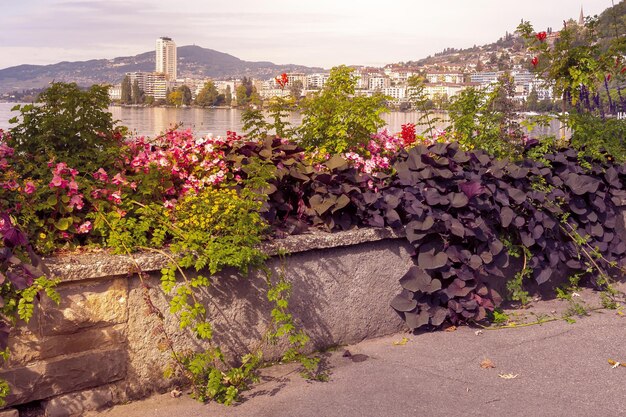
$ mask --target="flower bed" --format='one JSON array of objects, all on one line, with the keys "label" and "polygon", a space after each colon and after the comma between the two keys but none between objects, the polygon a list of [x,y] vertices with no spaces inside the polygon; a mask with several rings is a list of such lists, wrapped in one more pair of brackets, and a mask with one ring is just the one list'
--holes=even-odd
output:
[{"label": "flower bed", "polygon": [[[149,314],[164,323],[173,316],[179,320],[179,332],[162,325],[162,346],[177,364],[169,373],[187,377],[199,399],[231,403],[253,379],[264,352],[252,349],[233,360],[211,341],[223,340],[229,329],[216,321],[216,311],[211,298],[205,298],[216,287],[216,277],[230,274],[224,271],[264,271],[265,296],[271,308],[271,324],[265,334],[257,334],[263,342],[286,340],[284,360],[301,360],[308,377],[321,378],[316,360],[304,355],[310,337],[298,327],[289,307],[289,296],[301,290],[291,285],[292,278],[279,268],[264,268],[269,255],[260,248],[264,239],[298,234],[316,227],[328,231],[347,231],[365,227],[390,228],[406,237],[414,264],[398,274],[400,294],[388,300],[410,329],[436,328],[447,322],[456,324],[488,320],[504,296],[525,303],[529,283],[551,286],[556,271],[571,271],[571,279],[608,291],[612,280],[621,278],[626,264],[626,235],[620,231],[621,207],[626,205],[626,165],[613,162],[611,156],[596,157],[567,148],[561,149],[533,140],[517,143],[518,160],[499,159],[442,135],[426,139],[416,137],[410,125],[397,135],[384,131],[372,135],[364,142],[335,156],[307,153],[293,141],[269,135],[252,142],[232,132],[226,137],[195,137],[191,131],[170,131],[154,139],[139,138],[124,140],[118,130],[103,131],[96,116],[88,132],[77,132],[73,141],[52,142],[31,128],[47,122],[47,106],[29,108],[24,117],[42,120],[7,134],[0,131],[0,233],[2,240],[0,267],[4,303],[0,347],[8,347],[8,334],[19,318],[28,321],[34,314],[34,304],[44,292],[57,304],[65,301],[54,289],[55,280],[38,254],[95,247],[132,257],[132,272]],[[137,251],[156,253],[168,261],[161,268],[161,289],[168,299],[170,317],[153,297],[154,278],[134,257]],[[185,331],[197,338],[202,349],[177,348],[175,341]],[[113,285],[124,292],[128,284],[119,278]],[[509,267],[517,257],[520,270],[510,271]],[[110,376],[116,379],[123,370],[115,368]],[[65,95],[83,97],[76,90]],[[356,289],[341,287],[346,294]]]}]

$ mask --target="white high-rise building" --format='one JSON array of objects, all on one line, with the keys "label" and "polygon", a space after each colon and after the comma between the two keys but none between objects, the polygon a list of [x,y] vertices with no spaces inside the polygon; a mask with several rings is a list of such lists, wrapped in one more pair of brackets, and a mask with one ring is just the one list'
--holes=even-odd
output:
[{"label": "white high-rise building", "polygon": [[170,37],[160,37],[156,42],[156,72],[165,74],[168,80],[175,80],[177,77],[177,51],[175,42]]}]

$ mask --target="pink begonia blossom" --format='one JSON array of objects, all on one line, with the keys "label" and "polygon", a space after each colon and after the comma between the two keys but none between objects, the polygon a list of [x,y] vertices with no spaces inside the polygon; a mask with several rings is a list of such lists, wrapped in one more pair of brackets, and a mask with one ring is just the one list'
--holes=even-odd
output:
[{"label": "pink begonia blossom", "polygon": [[105,189],[94,189],[91,193],[92,198],[97,199],[102,198],[100,197],[105,197],[109,194],[109,190]]},{"label": "pink begonia blossom", "polygon": [[107,182],[108,180],[108,175],[106,171],[102,168],[98,169],[93,175],[93,177],[97,180],[104,181],[102,182]]},{"label": "pink begonia blossom", "polygon": [[19,188],[19,184],[14,180],[9,180],[9,181],[2,183],[2,188],[10,190],[15,190]]},{"label": "pink begonia blossom", "polygon": [[53,171],[54,173],[58,174],[62,174],[65,169],[67,169],[67,164],[63,162],[59,162],[61,163],[57,163]]},{"label": "pink begonia blossom", "polygon": [[119,173],[115,175],[111,181],[111,183],[115,185],[119,185],[124,184],[124,185],[128,183],[126,179],[122,177],[123,176]]},{"label": "pink begonia blossom", "polygon": [[74,194],[70,199],[68,206],[71,208],[75,208],[79,210],[83,209],[84,204],[83,199],[83,195],[81,194]]},{"label": "pink begonia blossom", "polygon": [[77,229],[77,233],[81,234],[85,234],[90,232],[92,229],[92,224],[90,221],[86,221],[80,225]]},{"label": "pink begonia blossom", "polygon": [[51,188],[56,188],[54,187],[61,188],[65,188],[69,182],[68,181],[63,179],[59,174],[55,173],[53,176],[52,180],[49,184],[50,189]]},{"label": "pink begonia blossom", "polygon": [[27,181],[24,185],[24,192],[29,195],[34,193],[36,191],[36,187],[33,181]]},{"label": "pink begonia blossom", "polygon": [[4,143],[0,143],[0,158],[9,157],[13,156],[14,152],[14,149]]},{"label": "pink begonia blossom", "polygon": [[121,190],[117,190],[113,192],[106,198],[110,201],[113,201],[114,203],[119,205],[122,202],[121,197]]},{"label": "pink begonia blossom", "polygon": [[69,194],[72,195],[78,192],[78,185],[74,179],[73,179],[68,183],[67,187],[69,191]]}]

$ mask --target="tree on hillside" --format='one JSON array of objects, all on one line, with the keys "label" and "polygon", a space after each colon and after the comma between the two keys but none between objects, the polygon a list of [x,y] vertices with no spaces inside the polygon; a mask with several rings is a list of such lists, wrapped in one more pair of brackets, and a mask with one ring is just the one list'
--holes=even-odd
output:
[{"label": "tree on hillside", "polygon": [[121,86],[121,98],[120,102],[123,104],[130,104],[132,101],[132,88],[130,80],[130,76],[126,75],[123,80]]}]

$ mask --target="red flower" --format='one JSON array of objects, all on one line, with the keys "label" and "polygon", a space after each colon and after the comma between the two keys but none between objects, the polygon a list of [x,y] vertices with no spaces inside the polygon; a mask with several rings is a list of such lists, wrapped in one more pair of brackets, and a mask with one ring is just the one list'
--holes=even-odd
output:
[{"label": "red flower", "polygon": [[404,141],[404,145],[407,146],[415,142],[416,138],[416,129],[414,124],[412,123],[402,124],[401,137]]},{"label": "red flower", "polygon": [[606,76],[606,80],[607,82],[611,80],[611,74],[607,74]]},{"label": "red flower", "polygon": [[286,73],[284,73],[277,77],[275,79],[276,83],[282,88],[286,88],[285,87],[288,82],[288,77]]},{"label": "red flower", "polygon": [[539,62],[538,57],[535,56],[531,61],[531,64],[535,67],[537,66]]},{"label": "red flower", "polygon": [[540,32],[535,35],[537,40],[541,42],[543,42],[547,37],[547,33],[545,31],[541,31],[543,32]]},{"label": "red flower", "polygon": [[626,66],[622,68],[620,72],[622,74],[626,73]]}]

